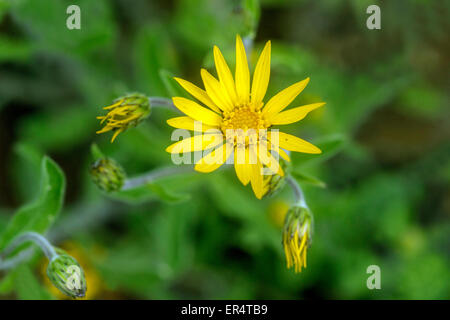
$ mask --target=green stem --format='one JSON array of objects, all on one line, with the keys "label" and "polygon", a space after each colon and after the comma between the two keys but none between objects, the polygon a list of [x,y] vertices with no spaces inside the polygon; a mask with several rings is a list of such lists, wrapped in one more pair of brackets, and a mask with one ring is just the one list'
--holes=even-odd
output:
[{"label": "green stem", "polygon": [[308,208],[308,207],[305,200],[304,194],[301,188],[301,187],[295,179],[290,175],[289,174],[286,178],[286,180],[290,186],[294,194],[295,200],[295,204],[301,206]]},{"label": "green stem", "polygon": [[148,97],[149,101],[151,107],[156,107],[165,108],[171,110],[179,111],[175,106],[172,101],[171,99],[160,97]]},{"label": "green stem", "polygon": [[46,238],[38,233],[34,232],[25,232],[15,238],[4,250],[0,255],[0,270],[4,269],[8,269],[13,267],[22,261],[29,256],[28,251],[23,251],[19,253],[14,257],[8,260],[7,257],[17,249],[22,244],[30,241],[37,245],[42,250],[45,255],[50,261],[54,259],[58,255],[55,251],[53,247]]}]

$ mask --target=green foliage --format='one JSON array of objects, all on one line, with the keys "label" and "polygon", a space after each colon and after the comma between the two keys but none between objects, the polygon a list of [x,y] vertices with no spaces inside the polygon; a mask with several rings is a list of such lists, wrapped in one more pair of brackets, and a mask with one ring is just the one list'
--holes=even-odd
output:
[{"label": "green foliage", "polygon": [[187,97],[187,95],[186,91],[182,89],[180,85],[174,80],[174,75],[170,72],[162,68],[159,72],[161,79],[164,84],[166,91],[169,96],[176,97]]},{"label": "green foliage", "polygon": [[185,194],[178,194],[169,190],[169,189],[160,183],[156,182],[151,182],[145,185],[135,188],[128,190],[121,191],[111,196],[113,197],[130,203],[140,203],[140,202],[158,199],[168,202],[173,202],[184,201],[190,198]]},{"label": "green foliage", "polygon": [[21,265],[15,269],[13,273],[14,282],[18,298],[22,300],[51,300],[52,298],[51,294],[41,285],[29,266]]},{"label": "green foliage", "polygon": [[34,231],[40,233],[45,233],[54,222],[58,215],[62,207],[64,197],[65,185],[65,178],[63,173],[56,163],[48,157],[43,157],[41,164],[41,181],[40,192],[36,200],[18,209],[2,233],[0,239],[0,249],[4,249],[13,238],[23,232],[28,231]]},{"label": "green foliage", "polygon": [[321,156],[298,153],[292,153],[292,159],[295,168],[300,168],[319,164],[331,158],[342,149],[345,143],[345,138],[340,135],[331,135],[331,136],[320,138],[319,140],[315,141],[315,145],[323,152],[319,155]]},{"label": "green foliage", "polygon": [[[448,4],[441,1],[402,1],[220,0],[135,1],[80,0],[75,3],[81,7],[81,30],[66,29],[68,0],[0,1],[0,248],[5,248],[16,234],[28,230],[46,233],[54,244],[72,250],[86,273],[90,298],[177,299],[290,299],[313,298],[362,299],[446,299],[450,296],[448,255],[450,224],[448,220],[449,150],[447,44]],[[154,107],[151,116],[110,143],[111,136],[94,134],[101,126],[97,118],[115,98],[138,91],[149,96],[189,96],[172,78],[181,77],[203,88],[199,70],[204,67],[214,74],[212,47],[218,45],[234,74],[235,34],[254,39],[249,65],[252,72],[265,41],[272,40],[271,77],[265,101],[292,83],[311,77],[310,83],[290,107],[323,101],[327,103],[298,123],[279,128],[321,147],[322,155],[291,153],[292,174],[301,184],[315,221],[312,246],[308,251],[308,267],[299,275],[287,270],[280,236],[285,211],[294,199],[288,186],[271,199],[256,200],[250,188],[239,183],[232,166],[226,165],[211,174],[196,173],[192,168],[168,177],[158,178],[141,187],[107,194],[97,190],[88,173],[93,159],[109,157],[121,164],[131,179],[173,165],[165,148],[171,144],[172,128],[165,122],[179,113]],[[36,263],[28,263],[0,275],[0,297],[48,298]],[[378,3],[382,11],[382,30],[368,30],[365,25],[367,5]],[[373,264],[380,265],[382,290],[366,289],[366,267]],[[65,175],[67,179],[66,205],[60,214],[65,188]],[[21,203],[29,203],[14,212]]]}]

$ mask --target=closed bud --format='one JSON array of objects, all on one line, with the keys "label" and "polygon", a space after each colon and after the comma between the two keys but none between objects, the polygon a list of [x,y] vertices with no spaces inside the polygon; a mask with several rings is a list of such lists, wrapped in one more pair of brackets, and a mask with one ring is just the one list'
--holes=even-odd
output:
[{"label": "closed bud", "polygon": [[125,180],[126,176],[125,172],[121,166],[117,162],[112,159],[106,158],[102,158],[95,161],[91,166],[90,172],[92,180],[96,184],[98,188],[106,192],[113,192],[121,190]]},{"label": "closed bud", "polygon": [[288,269],[294,267],[296,272],[301,272],[302,268],[306,266],[307,249],[310,247],[312,240],[313,217],[309,209],[305,206],[297,206],[290,208],[286,215],[283,229],[282,242],[285,252]]},{"label": "closed bud", "polygon": [[277,194],[280,190],[282,190],[286,183],[285,177],[287,176],[290,171],[291,165],[290,167],[290,163],[287,162],[282,159],[279,160],[279,165],[281,166],[282,172],[285,174],[281,175],[278,173],[266,176],[264,180],[264,187],[266,191],[265,190],[264,198],[268,198],[273,196]]},{"label": "closed bud", "polygon": [[49,263],[47,269],[47,275],[54,286],[67,296],[74,298],[81,298],[85,296],[87,289],[85,274],[82,268],[76,260],[61,249],[56,249],[57,254]]},{"label": "closed bud", "polygon": [[101,130],[97,131],[97,134],[113,131],[114,133],[111,140],[112,143],[118,135],[129,128],[137,126],[140,122],[149,116],[151,112],[150,102],[148,97],[139,93],[133,93],[116,99],[112,105],[102,108],[108,111],[107,115],[96,117],[102,121],[100,123],[105,125]]}]

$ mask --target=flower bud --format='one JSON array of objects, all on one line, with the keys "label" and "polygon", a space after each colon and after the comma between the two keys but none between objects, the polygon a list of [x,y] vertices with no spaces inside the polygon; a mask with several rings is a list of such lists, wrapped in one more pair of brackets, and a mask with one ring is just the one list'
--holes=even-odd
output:
[{"label": "flower bud", "polygon": [[61,249],[56,249],[58,255],[50,261],[47,267],[47,276],[56,288],[66,295],[73,298],[81,298],[85,296],[87,289],[85,274],[82,268],[76,260]]},{"label": "flower bud", "polygon": [[96,132],[98,134],[110,131],[114,131],[111,141],[112,143],[118,135],[129,128],[137,126],[141,121],[149,116],[151,112],[150,102],[148,97],[139,93],[133,93],[116,99],[112,105],[102,108],[109,111],[106,115],[97,117],[97,119],[100,119],[102,124],[106,122],[105,126],[100,130]]},{"label": "flower bud", "polygon": [[93,181],[97,186],[100,189],[106,192],[112,192],[119,191],[122,187],[124,183],[126,176],[125,172],[121,166],[117,162],[112,159],[108,158],[102,158],[95,161],[91,166],[90,173]]},{"label": "flower bud", "polygon": [[297,205],[288,210],[286,215],[284,225],[282,237],[282,242],[285,252],[288,269],[294,267],[296,273],[301,271],[304,266],[306,269],[306,262],[307,250],[310,246],[312,241],[313,217],[310,211],[307,207]]},{"label": "flower bud", "polygon": [[279,164],[284,173],[283,177],[280,174],[276,173],[272,175],[268,175],[264,180],[264,185],[265,191],[264,198],[268,198],[273,196],[277,194],[280,190],[282,190],[286,182],[285,178],[286,176],[289,172],[291,167],[290,164],[282,159],[280,159]]}]

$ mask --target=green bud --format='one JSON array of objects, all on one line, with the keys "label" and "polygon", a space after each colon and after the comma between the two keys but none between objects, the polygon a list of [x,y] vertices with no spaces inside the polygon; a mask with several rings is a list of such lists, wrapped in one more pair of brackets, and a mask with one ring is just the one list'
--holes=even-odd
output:
[{"label": "green bud", "polygon": [[90,173],[93,181],[97,186],[100,189],[106,192],[112,192],[119,191],[122,187],[124,183],[126,176],[125,172],[121,166],[117,162],[112,159],[108,158],[103,158],[95,161],[91,166]]},{"label": "green bud", "polygon": [[266,192],[264,196],[266,198],[271,197],[275,195],[285,186],[286,182],[285,177],[289,174],[291,167],[290,163],[287,162],[280,158],[279,163],[284,173],[284,175],[282,176],[278,174],[274,174],[266,177],[264,182],[265,186]]},{"label": "green bud", "polygon": [[66,295],[73,298],[81,298],[85,296],[87,289],[85,274],[82,268],[76,260],[61,249],[56,249],[58,255],[49,262],[47,269],[47,275],[53,285]]}]

